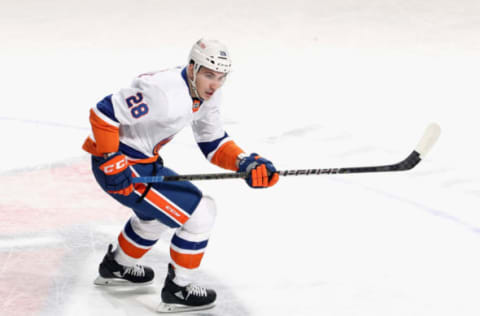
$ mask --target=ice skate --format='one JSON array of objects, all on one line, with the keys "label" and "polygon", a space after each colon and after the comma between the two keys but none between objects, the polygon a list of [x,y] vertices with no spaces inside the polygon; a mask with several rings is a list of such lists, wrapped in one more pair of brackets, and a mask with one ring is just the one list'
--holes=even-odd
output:
[{"label": "ice skate", "polygon": [[216,297],[215,291],[201,287],[201,286],[190,284],[186,286],[179,286],[172,281],[175,277],[175,272],[172,265],[169,263],[167,277],[161,293],[162,301],[157,308],[157,312],[162,313],[173,313],[203,310],[213,308]]},{"label": "ice skate", "polygon": [[107,253],[104,258],[99,267],[99,276],[94,280],[94,284],[99,285],[105,285],[109,286],[116,285],[122,285],[126,286],[131,285],[146,285],[153,284],[154,272],[151,268],[141,265],[137,265],[130,267],[121,265],[115,261],[113,252],[112,251],[113,245],[109,244]]}]

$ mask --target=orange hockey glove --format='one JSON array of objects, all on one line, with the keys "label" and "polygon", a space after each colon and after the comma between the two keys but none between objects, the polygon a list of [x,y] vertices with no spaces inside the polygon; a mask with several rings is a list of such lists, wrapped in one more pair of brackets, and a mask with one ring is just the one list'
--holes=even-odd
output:
[{"label": "orange hockey glove", "polygon": [[132,171],[126,158],[126,156],[118,152],[106,158],[105,162],[99,167],[105,175],[105,180],[106,188],[108,193],[125,195],[126,196],[130,195],[133,191],[132,176]]},{"label": "orange hockey glove", "polygon": [[264,158],[259,157],[257,153],[253,153],[248,156],[241,159],[239,163],[239,172],[247,172],[249,176],[245,179],[248,185],[253,188],[264,188],[273,186],[277,183],[279,179],[279,174],[275,171],[277,171],[272,162]]}]

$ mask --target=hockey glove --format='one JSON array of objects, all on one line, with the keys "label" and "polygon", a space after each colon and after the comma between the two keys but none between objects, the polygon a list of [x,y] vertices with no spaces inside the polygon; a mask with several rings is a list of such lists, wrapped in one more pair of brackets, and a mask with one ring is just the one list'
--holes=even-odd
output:
[{"label": "hockey glove", "polygon": [[100,165],[100,168],[106,176],[105,177],[105,181],[106,189],[108,193],[125,195],[126,196],[130,195],[133,191],[132,176],[132,171],[126,158],[123,154],[118,152],[106,158],[104,163]]},{"label": "hockey glove", "polygon": [[241,159],[239,163],[239,172],[247,172],[249,176],[245,179],[248,185],[253,188],[263,188],[270,187],[277,183],[279,179],[279,176],[275,167],[274,167],[272,162],[264,158],[262,158],[255,153],[253,153],[248,156]]}]

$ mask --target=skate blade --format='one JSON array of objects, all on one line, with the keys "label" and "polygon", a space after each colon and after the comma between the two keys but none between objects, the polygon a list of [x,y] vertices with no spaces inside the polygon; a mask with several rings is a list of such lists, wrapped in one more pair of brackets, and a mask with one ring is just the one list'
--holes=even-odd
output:
[{"label": "skate blade", "polygon": [[170,304],[161,302],[158,306],[156,310],[159,313],[179,313],[184,312],[197,311],[209,309],[213,308],[215,306],[215,302],[207,305],[199,306],[189,306],[177,304]]},{"label": "skate blade", "polygon": [[98,276],[94,281],[95,286],[96,285],[107,286],[142,286],[149,285],[153,284],[153,280],[148,282],[140,283],[134,283],[127,280],[115,278],[104,278],[100,276]]}]

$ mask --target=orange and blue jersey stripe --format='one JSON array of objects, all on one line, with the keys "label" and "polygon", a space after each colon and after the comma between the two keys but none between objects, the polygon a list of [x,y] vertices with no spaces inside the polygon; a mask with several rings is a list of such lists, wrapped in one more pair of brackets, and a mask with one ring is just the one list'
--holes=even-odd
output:
[{"label": "orange and blue jersey stripe", "polygon": [[219,138],[212,141],[206,142],[201,142],[197,143],[205,157],[208,159],[212,156],[211,154],[215,152],[219,147],[223,141],[227,140],[229,136],[225,131],[224,136],[223,136]]},{"label": "orange and blue jersey stripe", "polygon": [[103,99],[99,102],[97,103],[96,108],[102,113],[110,119],[118,123],[119,122],[115,116],[113,107],[112,98],[112,94],[110,94]]},{"label": "orange and blue jersey stripe", "polygon": [[212,141],[206,142],[199,142],[197,143],[205,157],[214,164],[226,169],[237,171],[236,161],[239,154],[244,152],[241,148],[236,145],[234,141],[230,139],[229,135],[225,131],[224,136],[219,138]]},{"label": "orange and blue jersey stripe", "polygon": [[137,150],[119,141],[119,122],[114,113],[112,99],[112,95],[109,95],[97,103],[96,107],[92,108],[90,114],[90,120],[92,127],[93,134],[95,139],[87,138],[83,147],[86,151],[96,156],[102,156],[103,153],[110,152],[116,152],[118,151],[126,155],[131,163],[133,162],[148,163],[151,159],[155,160],[157,153],[153,153],[154,157],[148,156]]},{"label": "orange and blue jersey stripe", "polygon": [[[99,112],[112,121],[109,123],[114,124],[119,122],[115,116],[113,106],[112,99],[112,95],[109,95],[103,99],[97,103],[95,110],[97,114]],[[119,148],[118,150],[124,154],[129,158],[138,159],[148,159],[152,157],[146,155],[139,151],[119,141]]]},{"label": "orange and blue jersey stripe", "polygon": [[88,137],[83,146],[84,150],[96,156],[101,156],[105,153],[112,152],[117,152],[119,147],[119,122],[115,117],[111,100],[112,95],[109,95],[99,102],[96,107],[92,108],[90,111],[90,121],[94,139]]}]

